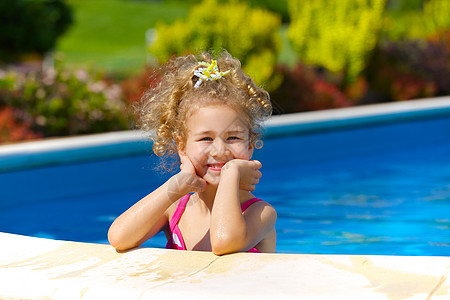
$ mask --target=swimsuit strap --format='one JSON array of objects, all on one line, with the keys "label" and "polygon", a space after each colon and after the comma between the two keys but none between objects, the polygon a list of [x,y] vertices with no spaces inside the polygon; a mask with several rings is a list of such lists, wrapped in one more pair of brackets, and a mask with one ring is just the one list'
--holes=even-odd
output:
[{"label": "swimsuit strap", "polygon": [[243,213],[250,205],[251,205],[256,202],[262,201],[262,200],[257,198],[253,198],[249,200],[248,200],[242,204],[241,205],[241,209]]},{"label": "swimsuit strap", "polygon": [[176,209],[169,223],[169,225],[171,232],[173,232],[175,227],[177,224],[183,213],[187,203],[188,202],[191,195],[192,194],[187,194],[180,199]]}]

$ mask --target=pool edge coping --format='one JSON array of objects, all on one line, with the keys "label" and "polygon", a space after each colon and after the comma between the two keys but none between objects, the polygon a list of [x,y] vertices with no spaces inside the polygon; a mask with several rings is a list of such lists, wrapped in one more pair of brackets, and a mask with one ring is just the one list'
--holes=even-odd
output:
[{"label": "pool edge coping", "polygon": [[[137,248],[120,254],[109,245],[52,240],[5,233],[0,233],[0,241],[4,246],[0,248],[0,276],[2,280],[0,287],[0,298],[13,299],[49,298],[56,299],[96,299],[100,297],[111,299],[149,299],[174,296],[186,299],[208,299],[220,292],[220,299],[274,299],[294,298],[313,299],[447,299],[450,294],[450,283],[448,279],[450,268],[450,257],[430,257],[351,255],[277,254],[240,253],[221,256],[216,256],[209,252],[182,251],[152,248]],[[25,281],[28,288],[22,288]]]}]

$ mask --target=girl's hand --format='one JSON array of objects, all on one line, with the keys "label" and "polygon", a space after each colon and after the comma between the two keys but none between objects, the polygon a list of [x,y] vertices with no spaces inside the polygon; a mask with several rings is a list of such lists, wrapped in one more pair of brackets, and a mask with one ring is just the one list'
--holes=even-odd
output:
[{"label": "girl's hand", "polygon": [[243,190],[250,191],[254,191],[256,187],[259,182],[259,178],[263,177],[259,169],[263,166],[260,162],[256,160],[250,160],[234,159],[227,162],[222,169],[222,175],[226,177],[228,173],[232,172],[236,172],[239,177],[239,188]]},{"label": "girl's hand", "polygon": [[206,181],[197,175],[194,167],[190,159],[186,156],[181,156],[181,165],[180,167],[181,171],[170,179],[169,184],[168,190],[169,194],[175,194],[178,198],[192,192],[200,192],[206,190]]}]

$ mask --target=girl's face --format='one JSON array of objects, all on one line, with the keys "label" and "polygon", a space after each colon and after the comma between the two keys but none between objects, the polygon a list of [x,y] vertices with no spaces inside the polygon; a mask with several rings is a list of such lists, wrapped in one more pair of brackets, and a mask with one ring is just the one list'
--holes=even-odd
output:
[{"label": "girl's face", "polygon": [[217,185],[220,179],[221,168],[229,161],[233,159],[242,159],[249,160],[253,152],[253,147],[249,142],[249,130],[242,115],[227,105],[221,104],[202,107],[189,116],[186,123],[187,133],[186,141],[184,145],[184,149],[179,149],[179,155],[187,155],[194,166],[197,174],[210,184]]}]

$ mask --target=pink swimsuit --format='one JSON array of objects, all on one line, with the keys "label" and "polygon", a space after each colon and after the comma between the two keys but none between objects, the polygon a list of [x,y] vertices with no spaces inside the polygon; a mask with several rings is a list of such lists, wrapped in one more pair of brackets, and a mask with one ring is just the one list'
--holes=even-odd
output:
[{"label": "pink swimsuit", "polygon": [[[170,220],[169,225],[171,236],[167,243],[166,248],[168,249],[187,250],[180,230],[178,226],[178,222],[182,215],[191,195],[192,194],[187,194],[181,198],[174,214]],[[243,213],[251,204],[259,201],[263,201],[261,199],[253,198],[240,205]],[[249,250],[246,252],[260,253],[260,251],[255,248]]]}]

